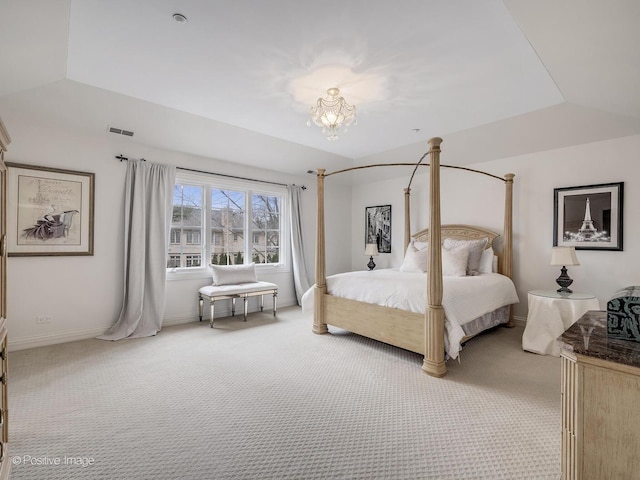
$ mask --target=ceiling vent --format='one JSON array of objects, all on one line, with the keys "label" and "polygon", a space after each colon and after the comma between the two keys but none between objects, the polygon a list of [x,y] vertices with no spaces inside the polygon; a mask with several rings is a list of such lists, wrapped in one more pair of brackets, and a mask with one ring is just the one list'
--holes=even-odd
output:
[{"label": "ceiling vent", "polygon": [[108,132],[122,135],[132,137],[134,134],[134,132],[117,128],[108,126]]}]

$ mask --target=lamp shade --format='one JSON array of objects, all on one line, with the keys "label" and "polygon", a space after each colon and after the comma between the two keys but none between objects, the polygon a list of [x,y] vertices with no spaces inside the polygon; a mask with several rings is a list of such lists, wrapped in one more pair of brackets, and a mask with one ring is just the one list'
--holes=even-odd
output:
[{"label": "lamp shade", "polygon": [[550,264],[554,266],[576,266],[580,265],[575,252],[575,247],[553,247],[552,250],[551,262]]},{"label": "lamp shade", "polygon": [[373,256],[377,256],[379,253],[377,248],[377,244],[373,243],[369,243],[371,244],[366,244],[365,253],[365,255]]}]

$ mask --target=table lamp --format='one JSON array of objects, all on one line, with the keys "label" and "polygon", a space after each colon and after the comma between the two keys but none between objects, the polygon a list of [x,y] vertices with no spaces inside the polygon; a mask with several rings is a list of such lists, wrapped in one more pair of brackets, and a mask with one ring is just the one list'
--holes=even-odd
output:
[{"label": "table lamp", "polygon": [[377,256],[379,253],[377,248],[377,244],[373,243],[369,243],[371,244],[366,244],[365,253],[365,255],[369,255],[370,256],[370,260],[367,265],[370,271],[374,269],[376,265],[373,260],[373,256]]},{"label": "table lamp", "polygon": [[552,247],[551,266],[562,266],[561,270],[561,274],[556,280],[557,284],[561,287],[556,291],[561,294],[569,294],[573,292],[568,287],[573,283],[573,279],[568,276],[566,266],[576,266],[580,265],[575,252],[575,247]]}]

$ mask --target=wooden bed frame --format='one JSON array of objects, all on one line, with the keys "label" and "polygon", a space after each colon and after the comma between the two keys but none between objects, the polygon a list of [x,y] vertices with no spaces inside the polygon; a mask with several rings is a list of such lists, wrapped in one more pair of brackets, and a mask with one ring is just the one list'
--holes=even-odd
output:
[{"label": "wooden bed frame", "polygon": [[[325,255],[324,187],[325,177],[335,174],[362,168],[381,166],[414,165],[414,172],[422,165],[430,167],[430,211],[429,228],[414,235],[415,240],[428,241],[430,245],[440,244],[442,238],[448,237],[469,239],[489,237],[489,246],[497,234],[481,228],[464,225],[441,225],[440,204],[440,145],[443,139],[436,137],[429,140],[429,164],[421,164],[423,156],[417,164],[402,163],[354,167],[326,174],[324,169],[317,169],[317,233],[315,265],[316,269],[314,291],[314,319],[313,332],[317,334],[328,333],[327,324],[370,338],[424,355],[422,370],[432,376],[441,377],[446,374],[444,339],[444,310],[442,306],[442,294],[443,286],[441,248],[430,248],[427,277],[427,306],[424,314],[420,314],[356,301],[327,294]],[[442,167],[461,169],[490,176],[505,182],[504,242],[502,251],[499,255],[499,272],[512,278],[512,194],[514,174],[507,174],[502,178],[480,171],[462,167],[442,165]],[[405,190],[405,250],[410,242],[410,184]],[[512,308],[510,313],[508,326],[512,326]]]}]

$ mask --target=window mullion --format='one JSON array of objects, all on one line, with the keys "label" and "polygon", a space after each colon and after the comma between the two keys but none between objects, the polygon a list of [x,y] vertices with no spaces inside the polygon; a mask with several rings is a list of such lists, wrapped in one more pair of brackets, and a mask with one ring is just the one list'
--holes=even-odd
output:
[{"label": "window mullion", "polygon": [[252,193],[250,189],[245,192],[245,222],[244,228],[245,232],[245,236],[244,240],[245,244],[245,252],[248,252],[248,255],[245,255],[245,263],[253,263],[253,237],[252,220],[253,216],[252,201]]},{"label": "window mullion", "polygon": [[203,202],[203,213],[204,217],[202,226],[203,230],[202,234],[203,248],[203,261],[202,266],[205,267],[211,263],[212,251],[212,247],[211,247],[213,240],[211,232],[212,231],[211,216],[211,185],[204,185],[203,192],[204,197]]}]

